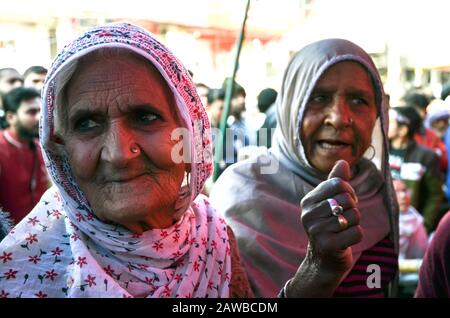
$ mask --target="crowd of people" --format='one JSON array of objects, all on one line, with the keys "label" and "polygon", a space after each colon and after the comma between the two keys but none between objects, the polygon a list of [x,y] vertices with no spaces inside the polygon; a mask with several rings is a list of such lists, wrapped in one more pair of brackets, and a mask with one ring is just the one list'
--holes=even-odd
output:
[{"label": "crowd of people", "polygon": [[[407,91],[400,105],[391,105],[377,69],[368,53],[352,42],[338,38],[311,43],[296,53],[288,64],[279,91],[268,87],[260,92],[255,103],[264,117],[258,129],[250,128],[246,114],[246,89],[228,77],[219,89],[195,81],[195,77],[152,33],[126,22],[95,27],[73,41],[59,53],[49,70],[40,66],[29,67],[22,75],[13,68],[0,69],[1,121],[0,152],[0,297],[328,297],[398,297],[401,260],[423,260],[418,277],[417,297],[450,297],[450,216],[450,182],[448,153],[450,149],[450,89],[445,88],[437,99],[422,89]],[[218,139],[224,139],[217,181],[211,179]],[[227,90],[232,83],[233,88],[225,130],[221,131]]]}]

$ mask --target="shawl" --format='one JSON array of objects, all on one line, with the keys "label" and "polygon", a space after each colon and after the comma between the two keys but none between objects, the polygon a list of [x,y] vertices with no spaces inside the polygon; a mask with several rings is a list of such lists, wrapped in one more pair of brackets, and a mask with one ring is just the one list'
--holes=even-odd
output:
[{"label": "shawl", "polygon": [[[199,195],[207,178],[211,175],[212,167],[210,125],[191,78],[187,71],[174,55],[152,35],[139,27],[124,23],[96,27],[86,32],[64,48],[57,56],[48,74],[43,91],[43,109],[40,120],[40,138],[47,170],[54,183],[31,212],[0,244],[0,297],[228,297],[231,271],[230,248],[226,223],[215,211],[204,196]],[[163,229],[152,229],[138,235],[117,224],[103,222],[95,216],[85,196],[78,186],[71,171],[67,156],[61,147],[53,142],[55,110],[63,106],[58,95],[76,67],[76,60],[90,52],[107,47],[119,47],[133,52],[154,65],[164,78],[174,95],[178,112],[189,133],[188,154],[191,165],[190,177],[183,182],[175,208],[179,219],[171,227]]]},{"label": "shawl", "polygon": [[308,239],[300,219],[301,215],[300,202],[303,197],[328,177],[312,167],[306,157],[300,138],[301,125],[307,101],[316,83],[322,74],[333,65],[342,61],[354,61],[363,66],[371,76],[375,91],[378,117],[372,136],[372,144],[375,149],[375,155],[368,153],[372,160],[363,158],[356,166],[355,173],[350,183],[355,190],[358,197],[358,208],[361,213],[361,226],[363,230],[363,240],[352,247],[354,265],[363,251],[373,246],[388,235],[395,243],[398,252],[398,208],[389,170],[387,151],[388,147],[387,130],[387,107],[380,77],[369,55],[356,45],[348,41],[339,39],[329,39],[310,44],[297,53],[290,62],[284,75],[281,89],[276,101],[278,125],[275,132],[272,148],[265,154],[255,156],[232,166],[222,174],[212,190],[210,200],[224,216],[236,235],[241,255],[256,296],[275,297],[287,280],[293,277],[306,254]]}]

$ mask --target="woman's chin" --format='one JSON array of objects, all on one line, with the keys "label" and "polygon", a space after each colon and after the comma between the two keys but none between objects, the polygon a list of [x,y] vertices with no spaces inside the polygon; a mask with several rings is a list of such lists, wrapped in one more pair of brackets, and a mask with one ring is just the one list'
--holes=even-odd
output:
[{"label": "woman's chin", "polygon": [[156,228],[165,228],[171,226],[173,222],[172,215],[162,206],[156,206],[150,202],[144,202],[144,200],[119,200],[117,201],[107,203],[109,204],[104,204],[101,215],[97,215],[103,220],[119,224],[129,229],[133,232],[141,232]]},{"label": "woman's chin", "polygon": [[[112,222],[121,223],[128,222],[132,222],[137,220],[141,220],[146,218],[151,210],[151,206],[143,203],[138,203],[138,201],[126,200],[119,200],[111,202],[110,201],[102,206],[101,213],[98,213],[98,216],[102,219]],[[93,209],[96,210],[94,205]]]}]

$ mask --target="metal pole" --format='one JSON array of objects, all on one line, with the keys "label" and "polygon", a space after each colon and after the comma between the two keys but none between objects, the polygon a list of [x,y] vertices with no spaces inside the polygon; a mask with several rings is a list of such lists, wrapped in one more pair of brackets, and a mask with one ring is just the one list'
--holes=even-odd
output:
[{"label": "metal pole", "polygon": [[214,168],[213,181],[215,182],[219,176],[220,162],[222,158],[223,150],[223,146],[225,142],[226,136],[226,128],[227,120],[229,113],[231,102],[233,96],[234,90],[235,77],[238,69],[239,61],[240,54],[245,34],[246,21],[248,16],[248,12],[250,4],[250,0],[247,1],[244,18],[241,29],[239,38],[237,42],[237,47],[233,71],[231,78],[229,78],[226,86],[224,106],[224,110],[222,114],[220,123],[219,127],[220,133],[217,143],[215,146],[214,163]]}]

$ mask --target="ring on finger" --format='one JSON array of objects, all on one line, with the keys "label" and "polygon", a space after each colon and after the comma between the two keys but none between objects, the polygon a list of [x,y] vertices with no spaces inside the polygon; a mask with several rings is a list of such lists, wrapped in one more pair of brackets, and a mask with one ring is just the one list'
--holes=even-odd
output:
[{"label": "ring on finger", "polygon": [[338,221],[341,228],[341,230],[343,230],[347,229],[349,223],[347,219],[344,217],[345,216],[341,214],[337,216]]},{"label": "ring on finger", "polygon": [[332,215],[337,216],[341,215],[343,212],[343,207],[333,198],[329,198],[331,199],[327,199],[327,200],[329,204],[331,209]]}]

